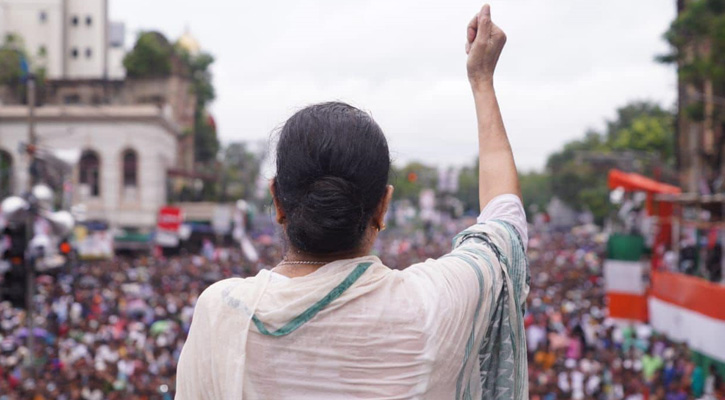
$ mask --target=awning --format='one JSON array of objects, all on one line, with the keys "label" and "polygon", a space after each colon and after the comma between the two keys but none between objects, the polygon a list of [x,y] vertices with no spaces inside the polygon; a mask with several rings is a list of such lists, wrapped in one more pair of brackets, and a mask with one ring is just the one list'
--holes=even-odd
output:
[{"label": "awning", "polygon": [[146,243],[151,241],[152,237],[150,234],[136,233],[126,233],[114,236],[114,240],[117,242],[137,242]]},{"label": "awning", "polygon": [[636,173],[628,173],[615,169],[609,170],[608,183],[609,188],[613,190],[620,187],[627,191],[643,191],[651,193],[658,193],[677,194],[681,193],[681,189],[675,186],[659,182]]},{"label": "awning", "polygon": [[[653,180],[642,175],[634,173],[628,173],[615,169],[609,170],[608,181],[608,185],[611,190],[622,188],[626,191],[633,192],[633,191],[646,192],[646,206],[647,214],[651,216],[657,216],[661,222],[659,230],[656,234],[655,243],[655,247],[660,244],[671,245],[671,224],[668,220],[673,215],[673,207],[671,203],[655,202],[655,195],[660,194],[680,194],[682,190],[678,187]],[[654,266],[658,265],[659,261],[657,257],[653,257],[652,262]]]}]

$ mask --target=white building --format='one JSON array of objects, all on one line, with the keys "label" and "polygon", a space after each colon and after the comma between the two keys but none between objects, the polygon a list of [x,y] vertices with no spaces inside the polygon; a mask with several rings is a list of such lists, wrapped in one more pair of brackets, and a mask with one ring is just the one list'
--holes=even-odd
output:
[{"label": "white building", "polygon": [[[190,80],[177,57],[175,71],[169,77],[126,79],[123,66],[125,29],[123,24],[108,21],[108,0],[0,0],[0,43],[10,34],[16,37],[29,56],[33,68],[45,67],[47,76],[40,106],[35,109],[35,128],[39,149],[52,152],[74,151],[78,155],[70,181],[72,197],[65,205],[84,205],[87,219],[107,222],[112,228],[135,228],[147,231],[155,226],[159,209],[171,198],[177,201],[184,197],[173,194],[197,190],[203,179],[210,179],[194,172],[194,136],[180,134],[193,128],[196,103]],[[28,157],[20,150],[28,141],[28,109],[15,94],[0,87],[0,116],[0,198],[28,190]],[[191,52],[199,51],[198,43],[187,32],[179,43]]]},{"label": "white building", "polygon": [[108,0],[0,0],[0,40],[4,40],[10,34],[20,38],[33,66],[38,67],[45,67],[48,79],[82,79],[86,80],[101,79],[124,79],[125,73],[122,64],[124,52],[123,44],[124,30],[123,24],[108,22]]},{"label": "white building", "polygon": [[[161,108],[149,105],[129,106],[46,106],[36,109],[36,132],[39,147],[59,151],[76,149],[82,153],[71,178],[73,190],[73,204],[85,204],[88,219],[105,221],[115,228],[151,228],[155,225],[158,211],[167,201],[167,171],[176,165],[179,129]],[[11,192],[18,193],[28,187],[28,157],[18,155],[18,148],[28,141],[27,108],[22,106],[0,106],[0,162],[11,165],[9,176],[1,177],[0,187],[9,185]]]}]

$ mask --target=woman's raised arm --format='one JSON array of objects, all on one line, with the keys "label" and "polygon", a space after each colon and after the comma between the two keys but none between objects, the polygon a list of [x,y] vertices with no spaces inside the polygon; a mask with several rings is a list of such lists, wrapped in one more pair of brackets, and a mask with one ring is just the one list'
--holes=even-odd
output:
[{"label": "woman's raised arm", "polygon": [[492,22],[490,8],[487,3],[468,25],[466,51],[468,55],[467,66],[468,76],[474,96],[478,126],[479,150],[479,202],[482,210],[492,198],[502,194],[514,194],[521,197],[518,176],[511,148],[502,119],[493,84],[494,69],[507,39],[504,32]]}]

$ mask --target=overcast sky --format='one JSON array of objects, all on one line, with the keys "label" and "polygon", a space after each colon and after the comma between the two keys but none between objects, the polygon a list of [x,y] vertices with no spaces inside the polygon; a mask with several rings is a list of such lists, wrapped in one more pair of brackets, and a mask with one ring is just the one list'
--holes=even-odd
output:
[{"label": "overcast sky", "polygon": [[[465,70],[465,27],[482,2],[470,0],[316,0],[312,1],[144,0],[111,0],[111,19],[125,22],[129,34],[128,47],[139,30],[156,29],[174,40],[188,27],[204,49],[217,57],[213,70],[217,97],[212,107],[222,142],[267,140],[271,131],[302,105],[328,100],[344,100],[371,112],[386,133],[395,159],[400,163],[416,160],[443,165],[469,164],[476,155],[475,115]],[[558,149],[564,142],[581,136],[589,128],[601,128],[605,119],[613,117],[615,109],[631,100],[650,99],[672,108],[676,97],[675,69],[653,62],[655,56],[668,50],[661,36],[675,15],[675,0],[491,0],[493,19],[507,34],[508,40],[497,69],[496,88],[519,170],[542,169],[548,154]]]}]

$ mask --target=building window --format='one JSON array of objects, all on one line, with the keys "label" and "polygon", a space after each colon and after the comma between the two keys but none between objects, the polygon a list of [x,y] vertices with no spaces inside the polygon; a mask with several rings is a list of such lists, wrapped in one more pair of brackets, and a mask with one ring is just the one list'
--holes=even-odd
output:
[{"label": "building window", "polygon": [[71,53],[71,57],[75,59],[76,58],[78,57],[78,49],[76,48],[72,48]]},{"label": "building window", "polygon": [[46,46],[42,45],[40,45],[38,49],[38,56],[41,57],[41,58],[46,56],[47,55],[47,51]]},{"label": "building window", "polygon": [[91,48],[87,48],[85,52],[86,59],[87,58],[91,58],[92,56],[92,50]]},{"label": "building window", "polygon": [[100,197],[100,161],[96,152],[87,150],[82,153],[79,164],[79,184],[87,186],[88,194],[92,197]]},{"label": "building window", "polygon": [[79,18],[77,16],[73,16],[71,19],[71,23],[73,26],[77,26],[79,22]]},{"label": "building window", "polygon": [[72,95],[67,95],[63,97],[63,103],[66,104],[79,104],[81,103],[81,99],[79,95],[77,94],[70,94]]},{"label": "building window", "polygon": [[123,187],[136,187],[138,182],[137,176],[138,166],[138,160],[136,151],[129,149],[124,151],[122,157],[122,163]]},{"label": "building window", "polygon": [[39,19],[40,23],[45,23],[47,20],[47,15],[46,11],[41,11],[39,14]]},{"label": "building window", "polygon": [[13,165],[12,155],[4,150],[0,150],[0,198],[3,198],[7,196],[12,194]]},{"label": "building window", "polygon": [[125,29],[125,25],[122,23],[117,23],[111,22],[109,26],[109,43],[110,47],[117,48],[122,48],[124,45]]},{"label": "building window", "polygon": [[92,18],[91,16],[87,16],[85,21],[87,26],[91,26],[92,24]]}]

